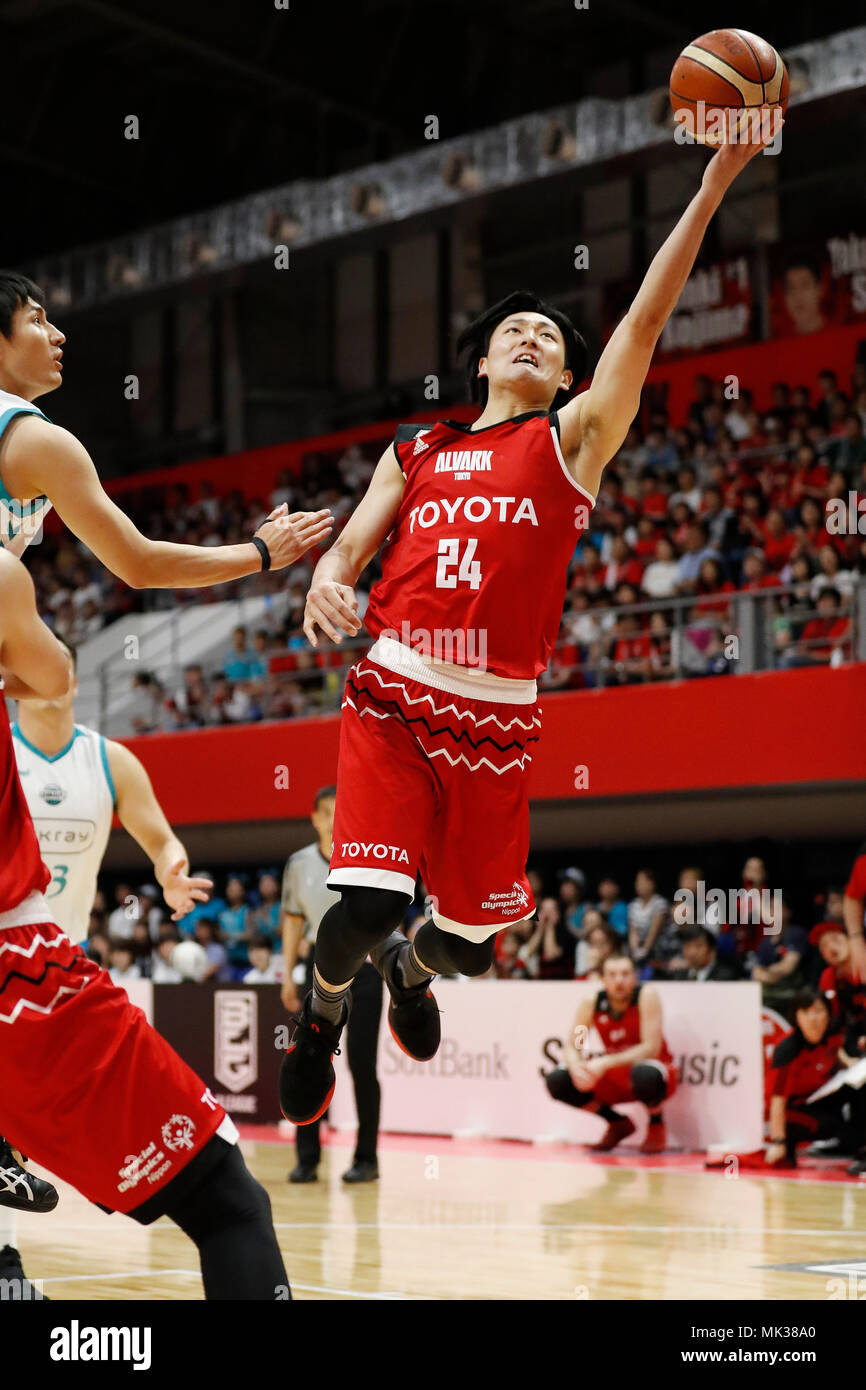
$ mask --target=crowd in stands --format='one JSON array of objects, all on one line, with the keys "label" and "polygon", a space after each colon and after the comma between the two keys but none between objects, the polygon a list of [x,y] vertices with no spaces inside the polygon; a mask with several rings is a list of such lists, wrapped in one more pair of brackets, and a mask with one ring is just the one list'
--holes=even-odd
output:
[{"label": "crowd in stands", "polygon": [[538,906],[535,917],[507,929],[497,939],[495,971],[498,978],[601,980],[601,965],[612,951],[631,955],[641,980],[712,981],[754,980],[760,984],[764,1003],[783,1012],[801,988],[817,984],[827,964],[819,942],[832,922],[844,933],[842,887],[830,887],[815,903],[808,925],[797,922],[783,890],[769,887],[764,861],[752,855],[744,862],[741,884],[719,890],[706,883],[701,867],[682,867],[669,897],[661,892],[652,868],[639,869],[625,893],[612,877],[601,878],[590,893],[586,874],[574,865],[559,871],[554,893],[534,868],[527,871]]},{"label": "crowd in stands", "polygon": [[86,946],[88,953],[108,970],[117,984],[136,979],[149,979],[156,983],[179,983],[185,976],[172,961],[173,949],[182,941],[196,941],[208,959],[196,979],[223,982],[268,983],[281,981],[281,878],[278,869],[265,869],[252,878],[244,873],[228,873],[223,891],[218,891],[212,875],[205,869],[197,874],[215,884],[208,902],[198,903],[187,916],[173,922],[156,885],[146,884],[134,889],[127,883],[119,883],[114,890],[114,908],[110,906],[100,889],[92,909]]},{"label": "crowd in stands", "polygon": [[[644,434],[635,424],[607,470],[588,529],[580,538],[569,568],[567,594],[558,642],[539,687],[544,691],[729,673],[734,669],[726,642],[737,630],[737,594],[766,590],[770,609],[768,664],[780,667],[845,662],[854,657],[850,616],[853,589],[866,574],[866,534],[834,525],[827,504],[855,493],[866,497],[866,364],[857,364],[846,384],[822,371],[817,390],[778,382],[768,411],[758,412],[746,385],[734,399],[725,383],[698,376],[687,421],[675,428],[664,413],[651,414]],[[142,604],[172,606],[220,600],[245,594],[289,592],[289,608],[282,622],[235,634],[231,650],[208,671],[190,664],[180,676],[140,670],[135,676],[134,732],[295,716],[338,707],[342,679],[364,644],[310,648],[302,629],[305,592],[319,553],[311,552],[286,575],[268,574],[205,591],[136,593],[110,575],[66,534],[33,549],[32,567],[42,611],[60,634],[77,646],[109,621]],[[184,484],[123,498],[135,522],[150,537],[211,545],[243,541],[273,506],[333,509],[336,537],[365,491],[384,441],[305,457],[298,477],[283,473],[268,496],[245,502],[239,490],[221,498],[205,483],[193,500]],[[362,578],[358,594],[360,614],[379,571],[375,559]]]},{"label": "crowd in stands", "polygon": [[[600,979],[602,961],[614,950],[631,955],[641,980],[755,980],[761,985],[764,1002],[782,1010],[802,987],[816,985],[827,964],[819,945],[828,923],[842,924],[842,889],[831,886],[816,904],[809,925],[796,922],[784,892],[769,888],[764,861],[753,855],[744,862],[741,884],[725,888],[723,907],[699,867],[683,867],[667,895],[661,891],[652,868],[640,868],[626,890],[613,877],[602,877],[591,890],[586,874],[574,865],[559,870],[554,883],[546,883],[538,869],[527,870],[537,905],[534,917],[516,924],[498,935],[493,977],[512,979]],[[148,978],[157,983],[178,982],[182,974],[171,965],[172,950],[181,940],[195,940],[207,954],[208,966],[203,978],[260,982],[282,980],[280,870],[268,868],[255,874],[229,872],[219,887],[208,870],[195,870],[214,884],[211,897],[178,922],[172,922],[156,885],[120,883],[115,887],[113,908],[99,892],[91,915],[88,950],[120,980]],[[420,888],[406,916],[405,930],[410,937],[425,918],[426,901]]]}]

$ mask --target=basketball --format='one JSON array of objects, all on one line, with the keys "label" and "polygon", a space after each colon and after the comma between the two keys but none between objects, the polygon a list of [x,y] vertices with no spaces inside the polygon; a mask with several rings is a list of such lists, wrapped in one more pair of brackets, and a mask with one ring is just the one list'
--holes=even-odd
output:
[{"label": "basketball", "polygon": [[197,982],[202,982],[208,963],[207,954],[202,946],[194,941],[183,941],[177,944],[171,954],[171,964],[185,979]]},{"label": "basketball", "polygon": [[739,133],[749,112],[766,105],[780,105],[784,114],[789,94],[789,79],[785,64],[773,46],[755,34],[739,29],[718,29],[698,37],[683,49],[672,69],[670,84],[670,101],[675,115],[698,142],[713,146],[725,143],[725,130]]}]

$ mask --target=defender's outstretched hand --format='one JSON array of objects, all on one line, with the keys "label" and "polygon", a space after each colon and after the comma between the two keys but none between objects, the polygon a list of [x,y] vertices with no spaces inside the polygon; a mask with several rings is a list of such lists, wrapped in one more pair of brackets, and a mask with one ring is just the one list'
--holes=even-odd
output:
[{"label": "defender's outstretched hand", "polygon": [[333,528],[334,520],[330,510],[326,508],[315,512],[300,511],[288,515],[287,504],[283,503],[272,511],[266,521],[256,530],[255,535],[264,541],[270,554],[270,568],[277,571],[291,564],[312,547],[326,540]]},{"label": "defender's outstretched hand", "polygon": [[188,876],[186,859],[181,858],[168,868],[162,886],[164,899],[172,910],[172,921],[178,921],[192,911],[196,902],[208,902],[213,888],[212,882],[208,879]]}]

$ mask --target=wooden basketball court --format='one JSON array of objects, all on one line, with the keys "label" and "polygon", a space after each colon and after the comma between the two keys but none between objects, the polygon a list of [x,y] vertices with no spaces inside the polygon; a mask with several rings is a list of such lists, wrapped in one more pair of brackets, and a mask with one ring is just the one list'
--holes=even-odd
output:
[{"label": "wooden basketball court", "polygon": [[[624,1152],[601,1159],[577,1147],[454,1141],[423,1137],[383,1136],[379,1182],[348,1188],[339,1180],[353,1153],[344,1136],[332,1135],[314,1185],[290,1185],[286,1180],[295,1149],[267,1129],[268,1140],[244,1138],[243,1149],[252,1170],[267,1188],[295,1299],[773,1300],[826,1300],[866,1275],[866,1184],[838,1179],[839,1171],[820,1166],[786,1177],[704,1171],[698,1157],[645,1158]],[[52,1215],[19,1217],[17,1241],[27,1272],[53,1300],[178,1300],[202,1298],[194,1246],[166,1220],[144,1229],[119,1216],[106,1216],[63,1183],[60,1204]]]}]

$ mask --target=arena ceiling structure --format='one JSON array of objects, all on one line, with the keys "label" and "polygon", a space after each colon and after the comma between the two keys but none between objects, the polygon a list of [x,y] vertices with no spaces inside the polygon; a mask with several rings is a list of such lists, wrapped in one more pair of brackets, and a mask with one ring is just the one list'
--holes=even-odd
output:
[{"label": "arena ceiling structure", "polygon": [[[592,0],[581,10],[570,0],[441,0],[435,6],[396,0],[317,4],[293,0],[227,0],[220,4],[139,0],[133,8],[119,0],[0,0],[0,47],[4,60],[4,119],[0,140],[0,169],[8,202],[0,242],[0,261],[9,264],[110,237],[298,178],[320,178],[421,147],[425,115],[436,114],[444,138],[587,95],[620,96],[664,81],[665,72],[695,29],[695,13],[682,3]],[[753,0],[747,17],[716,5],[699,18],[702,30],[743,20],[783,49],[863,21],[858,0],[834,0],[831,16],[815,1],[789,7],[772,0]],[[139,139],[124,138],[124,120],[131,114],[139,119]]]}]

